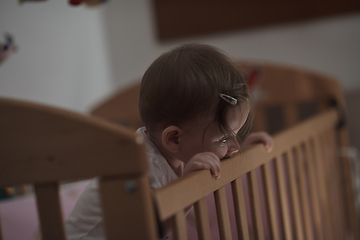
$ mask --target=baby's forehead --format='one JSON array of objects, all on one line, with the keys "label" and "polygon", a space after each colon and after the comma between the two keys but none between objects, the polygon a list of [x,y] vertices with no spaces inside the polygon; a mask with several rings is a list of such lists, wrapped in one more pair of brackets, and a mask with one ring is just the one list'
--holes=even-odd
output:
[{"label": "baby's forehead", "polygon": [[196,132],[207,138],[221,138],[225,136],[225,132],[224,134],[220,129],[218,121],[217,123],[214,119],[205,119],[207,120],[196,122],[198,123],[194,123],[192,132],[193,131]]},{"label": "baby's forehead", "polygon": [[182,129],[189,132],[204,133],[211,130],[212,131],[219,129],[218,124],[216,121],[214,116],[209,114],[207,114],[205,115],[199,116],[188,121],[182,124],[181,124]]}]

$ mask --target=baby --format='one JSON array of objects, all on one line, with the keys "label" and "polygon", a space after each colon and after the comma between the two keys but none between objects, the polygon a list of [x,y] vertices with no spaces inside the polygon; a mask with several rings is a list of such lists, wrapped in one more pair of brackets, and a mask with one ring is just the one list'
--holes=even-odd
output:
[{"label": "baby", "polygon": [[[251,105],[249,89],[238,68],[224,55],[216,48],[205,45],[193,45],[184,45],[162,55],[151,65],[145,73],[141,83],[139,108],[141,117],[145,127],[137,131],[147,138],[154,149],[155,156],[151,156],[154,162],[161,162],[151,175],[155,185],[152,187],[161,187],[178,177],[196,170],[209,169],[214,177],[220,177],[220,160],[230,157],[241,148],[245,148],[255,143],[263,142],[267,150],[272,150],[272,138],[265,133],[253,133],[244,138],[251,124]],[[169,176],[168,172],[171,172],[173,178],[165,178],[162,176]],[[155,176],[160,171],[160,177]]]},{"label": "baby", "polygon": [[[272,148],[273,142],[271,137],[264,132],[252,133],[246,137],[246,133],[250,130],[251,118],[251,102],[249,89],[239,70],[230,59],[213,46],[194,44],[188,44],[176,48],[162,55],[154,61],[145,73],[141,83],[139,107],[140,115],[145,127],[138,129],[137,133],[146,138],[148,159],[150,167],[149,174],[152,189],[159,188],[193,171],[208,169],[215,178],[219,178],[221,174],[220,160],[230,157],[241,149],[246,148],[255,143],[262,143],[269,152]],[[82,237],[86,236],[92,239],[104,239],[104,233],[100,206],[97,194],[97,181],[92,181],[79,199],[66,224],[69,239],[87,239]],[[168,235],[171,231],[167,222],[163,224]]]}]

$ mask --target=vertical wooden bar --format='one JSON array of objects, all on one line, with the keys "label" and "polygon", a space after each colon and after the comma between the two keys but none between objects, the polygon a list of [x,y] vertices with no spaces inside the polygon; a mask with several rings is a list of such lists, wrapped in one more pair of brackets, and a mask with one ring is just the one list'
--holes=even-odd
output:
[{"label": "vertical wooden bar", "polygon": [[257,182],[256,170],[250,171],[252,172],[247,173],[247,177],[249,185],[249,193],[252,217],[254,229],[255,239],[264,240],[264,233],[262,221],[261,211],[259,195],[258,183]]},{"label": "vertical wooden bar", "polygon": [[[185,220],[185,216],[184,211],[180,211],[173,216],[173,235],[175,240],[186,240],[187,238],[187,234]],[[136,239],[138,238],[133,238]]]},{"label": "vertical wooden bar", "polygon": [[267,210],[268,221],[270,224],[270,233],[272,237],[272,239],[280,239],[279,234],[279,229],[277,217],[275,201],[274,190],[272,183],[272,176],[269,162],[266,162],[261,169],[263,182],[265,193],[266,198]]},{"label": "vertical wooden bar", "polygon": [[295,156],[290,153],[292,152],[287,152],[287,157],[288,155],[287,162],[287,169],[289,173],[289,180],[291,195],[291,199],[294,211],[294,217],[296,232],[296,239],[299,240],[305,239],[304,233],[304,229],[303,224],[301,219],[301,215],[298,190],[299,186],[296,177],[296,173],[294,165],[294,161],[296,161],[297,160],[293,157]]},{"label": "vertical wooden bar", "polygon": [[151,240],[158,239],[156,231],[154,208],[150,192],[149,180],[147,175],[141,175],[126,179],[118,177],[102,177],[99,181],[100,198],[102,203],[104,218],[104,222],[107,238],[109,240],[119,239],[119,235],[123,239],[147,239]]},{"label": "vertical wooden bar", "polygon": [[277,182],[279,191],[280,205],[282,216],[282,223],[284,228],[285,238],[286,239],[292,239],[292,233],[289,214],[289,207],[285,183],[285,179],[283,165],[281,161],[281,157],[277,157],[276,159],[275,157],[275,165]]},{"label": "vertical wooden bar", "polygon": [[238,236],[239,240],[249,240],[248,221],[247,223],[246,209],[243,190],[242,182],[241,178],[237,178],[231,183],[232,191],[236,221],[237,230],[238,232]]},{"label": "vertical wooden bar", "polygon": [[[348,157],[345,155],[336,158],[336,162],[339,169],[339,173],[341,180],[341,187],[342,185],[341,191],[343,203],[344,203],[343,208],[345,209],[344,213],[346,226],[346,230],[345,235],[352,235],[354,239],[360,239],[360,220],[357,215],[355,204],[355,197],[352,185],[352,181],[351,176],[352,175],[350,162]],[[336,134],[336,138],[339,149],[345,149],[349,147],[349,138],[347,130],[345,126],[337,129]]]},{"label": "vertical wooden bar", "polygon": [[303,160],[301,156],[301,147],[297,145],[294,149],[295,159],[296,157],[296,163],[295,165],[297,169],[299,178],[300,195],[301,203],[300,205],[302,209],[303,217],[303,221],[305,228],[305,235],[307,240],[311,240],[314,239],[314,235],[312,230],[310,209],[308,199],[308,194],[306,182],[306,173],[304,168],[304,164]]},{"label": "vertical wooden bar", "polygon": [[215,202],[216,206],[217,214],[219,229],[220,239],[223,240],[231,240],[232,238],[230,223],[228,210],[226,198],[226,194],[225,187],[221,187],[221,188],[214,192]]},{"label": "vertical wooden bar", "polygon": [[[360,226],[359,228],[360,221],[357,216],[355,204],[355,198],[352,186],[351,172],[351,168],[348,157],[344,156],[339,158],[339,165],[341,169],[342,181],[342,186],[346,186],[343,189],[343,195],[345,198],[345,204],[344,208],[346,209],[346,214],[348,221],[347,220],[348,231],[350,231],[345,234],[351,234],[355,240],[360,239]],[[346,127],[338,128],[337,135],[338,144],[340,148],[348,147],[349,145],[348,141],[349,141],[348,133]]]},{"label": "vertical wooden bar", "polygon": [[1,212],[0,214],[0,240],[4,239],[3,238],[2,234],[2,230],[1,217]]},{"label": "vertical wooden bar", "polygon": [[335,129],[329,129],[327,137],[329,141],[329,149],[331,149],[331,159],[333,176],[334,180],[335,188],[328,186],[328,192],[334,191],[335,199],[335,206],[333,206],[335,210],[335,219],[333,227],[337,226],[336,228],[338,231],[338,235],[337,239],[345,238],[346,228],[345,213],[346,209],[344,208],[345,204],[343,200],[344,200],[342,193],[343,187],[341,183],[341,173],[339,172],[341,168],[339,165],[339,161],[338,154],[339,149],[337,148],[335,136]]},{"label": "vertical wooden bar", "polygon": [[[308,144],[309,149],[312,156],[312,164],[309,165],[313,172],[314,182],[317,186],[318,197],[320,214],[323,216],[321,222],[323,223],[322,227],[323,233],[322,231],[323,238],[331,240],[334,236],[333,232],[334,230],[331,225],[332,211],[334,211],[330,207],[331,196],[327,192],[328,184],[332,178],[329,174],[330,167],[330,160],[323,155],[321,150],[326,150],[321,148],[319,138],[321,137],[321,133],[317,133],[314,137],[311,138]],[[325,139],[323,139],[323,143],[326,148]]]},{"label": "vertical wooden bar", "polygon": [[314,219],[316,235],[316,239],[320,239],[318,240],[324,239],[323,234],[323,229],[321,216],[320,209],[318,193],[317,181],[316,180],[314,168],[314,163],[315,159],[311,151],[311,148],[309,142],[309,138],[305,143],[305,147],[304,149],[307,162],[307,166],[309,182],[311,201],[313,207]]},{"label": "vertical wooden bar", "polygon": [[343,203],[341,200],[342,196],[341,189],[342,187],[340,183],[341,182],[339,173],[339,169],[342,169],[338,165],[338,149],[335,142],[335,138],[334,134],[335,128],[333,127],[325,131],[325,132],[321,139],[318,140],[318,144],[322,147],[323,151],[322,152],[324,156],[322,165],[328,164],[327,182],[325,182],[327,194],[330,200],[329,205],[332,215],[331,221],[334,239],[339,239],[344,238],[345,234],[345,229],[344,214]]},{"label": "vertical wooden bar", "polygon": [[204,240],[211,239],[211,233],[210,229],[208,211],[206,202],[206,198],[203,198],[194,204],[194,206],[196,218],[197,231],[199,240]]},{"label": "vertical wooden bar", "polygon": [[59,187],[57,182],[51,182],[49,183],[35,184],[34,187],[36,198],[37,206],[39,217],[41,229],[42,237],[43,240],[66,240],[65,234],[62,214],[59,196]]}]

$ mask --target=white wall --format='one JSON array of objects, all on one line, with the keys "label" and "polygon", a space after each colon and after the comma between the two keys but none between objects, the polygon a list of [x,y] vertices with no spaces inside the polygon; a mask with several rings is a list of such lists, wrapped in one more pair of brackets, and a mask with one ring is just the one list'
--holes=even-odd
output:
[{"label": "white wall", "polygon": [[200,42],[214,45],[226,51],[234,58],[248,58],[261,59],[286,63],[320,70],[331,74],[341,79],[343,87],[347,90],[360,87],[360,13],[305,22],[243,31],[236,31],[225,33],[161,43],[156,40],[156,36],[151,1],[135,0],[131,1],[112,1],[105,7],[104,16],[109,45],[111,49],[111,54],[113,74],[116,78],[115,81],[118,86],[122,86],[132,79],[139,78],[149,65],[157,56],[180,43],[191,42]]},{"label": "white wall", "polygon": [[0,37],[6,32],[13,34],[20,50],[0,66],[0,96],[10,97],[34,101],[58,106],[78,111],[86,111],[91,104],[105,94],[109,92],[111,85],[108,67],[109,66],[104,43],[101,15],[101,8],[91,9],[84,7],[74,8],[68,5],[68,0],[61,0],[49,1],[19,5],[17,0],[5,1],[1,0],[0,5]]},{"label": "white wall", "polygon": [[332,74],[340,78],[345,90],[360,89],[360,66],[360,13],[333,18],[245,31],[238,31],[163,43],[157,42],[151,3],[151,0],[113,0],[95,9],[83,7],[72,8],[67,4],[67,0],[57,0],[38,3],[30,3],[19,6],[16,0],[11,1],[0,1],[0,33],[7,31],[13,33],[20,47],[19,51],[0,67],[0,96],[8,96],[37,101],[85,112],[98,101],[109,94],[117,88],[126,86],[133,80],[140,78],[146,69],[158,55],[183,42],[200,42],[214,45],[230,53],[233,58],[253,58],[277,61],[313,68]]}]

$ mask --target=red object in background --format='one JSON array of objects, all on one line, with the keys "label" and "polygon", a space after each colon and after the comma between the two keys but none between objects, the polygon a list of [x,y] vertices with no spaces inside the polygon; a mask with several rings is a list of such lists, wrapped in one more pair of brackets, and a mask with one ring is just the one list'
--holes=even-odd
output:
[{"label": "red object in background", "polygon": [[70,5],[75,6],[81,5],[83,2],[83,0],[70,0],[68,1]]},{"label": "red object in background", "polygon": [[248,78],[247,79],[249,87],[251,90],[255,88],[255,87],[258,83],[258,77],[260,73],[260,70],[256,68],[252,69],[248,75]]}]

